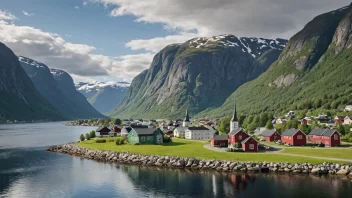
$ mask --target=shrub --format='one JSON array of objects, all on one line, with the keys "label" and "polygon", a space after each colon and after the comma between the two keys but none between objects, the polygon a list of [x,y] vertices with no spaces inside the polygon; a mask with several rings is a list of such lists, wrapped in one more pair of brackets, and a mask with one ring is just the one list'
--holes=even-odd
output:
[{"label": "shrub", "polygon": [[125,139],[122,137],[118,137],[116,140],[116,145],[120,145],[125,144]]},{"label": "shrub", "polygon": [[80,141],[84,141],[85,139],[85,137],[82,133],[80,136]]},{"label": "shrub", "polygon": [[106,139],[97,139],[96,138],[95,143],[106,143],[107,142]]},{"label": "shrub", "polygon": [[86,139],[89,140],[91,139],[90,134],[91,133],[86,133]]},{"label": "shrub", "polygon": [[96,136],[96,134],[94,130],[93,129],[90,133],[90,138],[95,138]]},{"label": "shrub", "polygon": [[114,142],[115,141],[114,138],[108,138],[108,142]]},{"label": "shrub", "polygon": [[234,146],[234,148],[242,148],[242,144],[240,143],[236,143]]},{"label": "shrub", "polygon": [[167,143],[171,142],[171,138],[167,136],[164,136],[163,138],[163,142],[166,143]]}]

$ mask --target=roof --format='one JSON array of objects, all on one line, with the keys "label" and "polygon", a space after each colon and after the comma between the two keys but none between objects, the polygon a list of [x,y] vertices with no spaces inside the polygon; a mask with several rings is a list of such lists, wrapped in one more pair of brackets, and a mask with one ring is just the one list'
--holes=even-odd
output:
[{"label": "roof", "polygon": [[333,129],[325,129],[315,128],[317,129],[313,129],[309,134],[310,135],[325,136],[329,137],[337,130]]},{"label": "roof", "polygon": [[266,129],[268,130],[264,130],[260,135],[261,136],[267,137],[271,137],[276,131],[275,129],[270,129],[272,130]]},{"label": "roof", "polygon": [[344,120],[345,116],[335,116],[336,119],[336,117],[340,120]]},{"label": "roof", "polygon": [[235,129],[234,129],[229,133],[227,134],[230,135],[234,135],[241,131],[244,132],[245,132],[243,129],[239,128]]},{"label": "roof", "polygon": [[184,127],[176,127],[178,128],[174,128],[176,129],[180,132],[186,132],[184,131],[188,128]]},{"label": "roof", "polygon": [[97,129],[96,128],[96,132],[110,132],[111,130],[107,127],[104,126],[100,127]]},{"label": "roof", "polygon": [[233,116],[231,120],[233,122],[237,122],[238,121],[237,116],[236,103],[234,106],[234,111]]},{"label": "roof", "polygon": [[156,131],[159,129],[151,128],[133,128],[135,132],[139,135],[151,135]]},{"label": "roof", "polygon": [[257,142],[254,138],[250,136],[250,137],[247,138],[240,143],[245,144],[248,140],[252,139],[256,141]]},{"label": "roof", "polygon": [[148,128],[148,125],[129,125],[133,128]]},{"label": "roof", "polygon": [[185,122],[189,122],[190,120],[189,116],[188,109],[186,109],[186,116],[184,120]]},{"label": "roof", "polygon": [[203,126],[195,127],[197,126],[191,126],[193,127],[188,127],[189,130],[209,130],[209,129]]},{"label": "roof", "polygon": [[228,136],[226,135],[214,135],[212,136],[214,140],[228,140]]},{"label": "roof", "polygon": [[298,129],[290,128],[292,129],[289,129],[285,130],[282,134],[282,136],[291,136],[295,134],[300,130]]}]

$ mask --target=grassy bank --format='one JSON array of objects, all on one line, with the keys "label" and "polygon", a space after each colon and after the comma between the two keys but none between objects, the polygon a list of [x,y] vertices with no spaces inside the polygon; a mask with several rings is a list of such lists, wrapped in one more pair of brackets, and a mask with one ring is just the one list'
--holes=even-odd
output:
[{"label": "grassy bank", "polygon": [[[96,144],[93,140],[85,141],[78,144],[83,147],[88,148],[99,150],[108,150],[122,152],[127,152],[140,154],[161,155],[169,156],[192,157],[200,158],[205,159],[228,160],[249,161],[256,161],[279,162],[290,162],[288,163],[303,162],[313,163],[315,164],[324,162],[329,160],[316,159],[305,157],[287,156],[270,153],[238,153],[218,152],[210,150],[203,148],[203,145],[208,143],[202,142],[190,141],[178,139],[173,139],[172,143],[161,145],[131,145],[127,144],[123,145],[116,145],[115,142],[97,143]],[[345,161],[340,163],[346,163]]]}]

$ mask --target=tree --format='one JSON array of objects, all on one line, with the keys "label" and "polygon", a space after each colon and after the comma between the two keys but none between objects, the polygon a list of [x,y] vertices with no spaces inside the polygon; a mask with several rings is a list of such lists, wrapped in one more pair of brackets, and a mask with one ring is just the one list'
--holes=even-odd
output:
[{"label": "tree", "polygon": [[84,141],[85,139],[85,137],[82,133],[80,136],[80,141]]},{"label": "tree", "polygon": [[265,126],[265,128],[270,129],[274,129],[274,127],[271,120],[268,120]]},{"label": "tree", "polygon": [[264,112],[263,111],[260,115],[260,120],[259,121],[260,125],[258,126],[265,126],[269,119],[268,118],[268,114]]},{"label": "tree", "polygon": [[338,131],[341,135],[345,135],[346,132],[344,127],[340,122],[338,125]]},{"label": "tree", "polygon": [[95,138],[96,136],[95,131],[93,129],[90,133],[90,138]]},{"label": "tree", "polygon": [[322,105],[322,101],[323,100],[319,99],[317,100],[313,103],[313,107],[316,109],[320,108]]},{"label": "tree", "polygon": [[257,124],[255,125],[258,126],[259,126],[260,122],[260,116],[259,115],[255,115],[251,123]]},{"label": "tree", "polygon": [[246,116],[244,115],[240,115],[238,120],[239,124],[239,126],[242,126],[244,122],[244,121],[246,118]]},{"label": "tree", "polygon": [[307,135],[311,132],[311,127],[309,125],[303,124],[299,126],[299,129],[304,133]]},{"label": "tree", "polygon": [[86,133],[86,139],[89,140],[90,140],[90,133]]},{"label": "tree", "polygon": [[250,132],[254,132],[257,127],[258,126],[254,123],[252,123],[247,126],[247,130]]},{"label": "tree", "polygon": [[218,128],[217,128],[222,134],[226,134],[230,132],[230,123],[231,117],[230,116],[222,118],[219,122]]}]

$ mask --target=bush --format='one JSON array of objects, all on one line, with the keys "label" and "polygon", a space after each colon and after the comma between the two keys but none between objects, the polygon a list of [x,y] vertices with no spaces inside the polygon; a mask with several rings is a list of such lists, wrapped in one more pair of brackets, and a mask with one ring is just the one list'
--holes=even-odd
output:
[{"label": "bush", "polygon": [[90,133],[90,138],[95,138],[96,136],[96,134],[94,130],[93,129]]},{"label": "bush", "polygon": [[86,133],[86,139],[89,140],[91,139],[90,134],[91,133]]},{"label": "bush", "polygon": [[242,148],[242,144],[240,143],[236,143],[234,146],[234,148]]},{"label": "bush", "polygon": [[108,138],[108,142],[114,142],[115,141],[114,138]]},{"label": "bush", "polygon": [[167,136],[164,136],[163,138],[163,142],[166,143],[167,143],[171,142],[171,138]]},{"label": "bush", "polygon": [[107,142],[106,139],[97,139],[96,138],[95,143],[106,143]]},{"label": "bush", "polygon": [[123,137],[118,137],[116,140],[116,145],[120,145],[125,144],[125,140],[126,141]]},{"label": "bush", "polygon": [[84,141],[85,139],[85,137],[82,133],[80,136],[80,141]]}]

